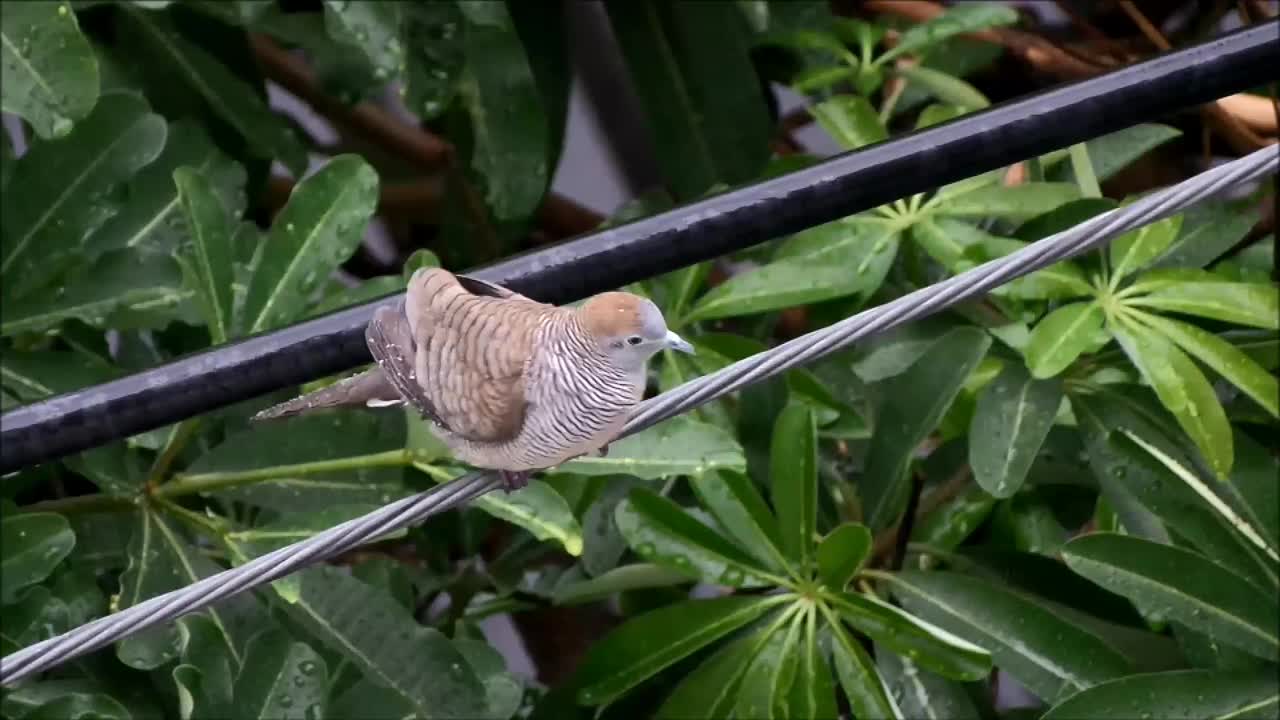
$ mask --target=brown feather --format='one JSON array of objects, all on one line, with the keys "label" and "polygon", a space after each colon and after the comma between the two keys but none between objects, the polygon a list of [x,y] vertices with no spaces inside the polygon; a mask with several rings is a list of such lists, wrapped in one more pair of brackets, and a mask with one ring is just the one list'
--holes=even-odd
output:
[{"label": "brown feather", "polygon": [[621,292],[605,292],[592,297],[583,304],[579,311],[584,326],[595,338],[616,337],[640,331],[642,324],[641,304],[645,301],[637,295]]},{"label": "brown feather", "polygon": [[418,271],[410,282],[405,310],[417,349],[415,367],[417,380],[444,427],[459,437],[478,442],[500,442],[514,438],[522,427],[526,409],[525,372],[533,352],[538,326],[549,313],[563,312],[558,308],[536,302],[515,293],[496,298],[493,292],[473,293],[449,272],[435,268]]}]

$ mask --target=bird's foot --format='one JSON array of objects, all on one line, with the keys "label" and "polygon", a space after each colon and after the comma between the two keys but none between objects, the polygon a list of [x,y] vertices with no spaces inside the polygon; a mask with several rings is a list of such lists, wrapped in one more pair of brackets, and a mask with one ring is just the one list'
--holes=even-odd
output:
[{"label": "bird's foot", "polygon": [[605,443],[607,444],[604,445],[596,451],[596,457],[604,457],[608,456],[609,452],[609,444]]},{"label": "bird's foot", "polygon": [[505,492],[509,493],[515,490],[522,489],[528,485],[531,473],[528,471],[513,471],[501,470],[500,474]]}]

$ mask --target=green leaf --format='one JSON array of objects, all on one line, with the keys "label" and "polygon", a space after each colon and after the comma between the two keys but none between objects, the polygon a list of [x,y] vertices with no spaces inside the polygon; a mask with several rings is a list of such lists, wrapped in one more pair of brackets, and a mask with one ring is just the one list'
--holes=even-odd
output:
[{"label": "green leaf", "polygon": [[[350,505],[332,505],[321,510],[291,512],[252,528],[227,532],[222,535],[223,543],[234,547],[235,554],[248,558],[260,556],[286,546],[312,537],[339,524],[364,515],[376,509],[378,504],[354,504]],[[282,598],[289,602],[296,602],[299,592],[300,576],[293,574],[276,580],[271,583]],[[401,537],[406,533],[403,529],[370,540],[369,543]]]},{"label": "green leaf", "polygon": [[[145,505],[137,513],[137,523],[128,548],[129,564],[120,579],[119,608],[125,609],[152,597],[183,587],[221,570],[188,543],[169,522]],[[244,661],[244,650],[251,636],[266,623],[266,615],[252,595],[241,594],[206,610],[214,622],[234,668],[238,669]],[[117,645],[117,655],[124,664],[137,669],[155,669],[178,655],[178,634],[175,624],[170,623],[150,628],[122,639]]]},{"label": "green leaf", "polygon": [[1108,198],[1081,198],[1064,204],[1054,209],[1028,220],[1020,225],[1015,233],[1017,239],[1027,242],[1033,242],[1067,230],[1087,220],[1119,207],[1117,202]]},{"label": "green leaf", "polygon": [[1061,696],[1129,673],[1128,662],[1113,649],[1091,634],[1022,596],[988,582],[948,572],[903,571],[892,576],[891,589],[907,610],[990,650],[994,663],[1010,674],[1037,696],[1050,702]]},{"label": "green leaf", "polygon": [[7,349],[0,358],[0,382],[26,403],[115,379],[120,375],[119,370],[99,360],[79,353],[66,351],[38,351],[20,352]]},{"label": "green leaf", "polygon": [[1019,17],[1014,9],[997,3],[965,3],[951,8],[931,20],[914,25],[901,34],[896,45],[877,58],[876,62],[883,65],[893,58],[908,53],[917,53],[940,43],[945,39],[958,35],[976,32],[988,28],[1016,23]]},{"label": "green leaf", "polygon": [[[1162,419],[1168,416],[1155,407],[1159,419],[1153,421],[1150,411],[1118,393],[1071,398],[1092,469],[1110,503],[1116,507],[1123,525],[1130,534],[1163,541],[1168,538],[1164,525],[1207,556],[1216,558],[1227,568],[1261,583],[1276,582],[1276,569],[1257,553],[1274,555],[1276,546],[1264,540],[1265,527],[1255,525],[1235,510],[1227,497],[1220,497],[1233,486],[1202,478],[1194,463],[1171,438],[1182,438],[1176,427]],[[1257,487],[1249,477],[1233,471],[1233,479]],[[1149,527],[1157,518],[1163,526]]]},{"label": "green leaf", "polygon": [[63,137],[71,131],[75,123],[88,115],[98,100],[99,82],[97,61],[90,44],[80,32],[75,13],[68,2],[20,2],[0,4],[0,59],[5,69],[5,83],[0,95],[0,109],[24,118],[43,139]]},{"label": "green leaf", "polygon": [[759,564],[744,552],[671,501],[647,489],[637,488],[617,508],[615,518],[619,529],[632,549],[647,561],[668,567],[714,584],[736,587],[758,587],[773,584],[771,576],[760,568]]},{"label": "green leaf", "polygon": [[1082,353],[1094,343],[1097,335],[1103,328],[1104,314],[1100,306],[1092,302],[1078,302],[1062,306],[1045,316],[1033,329],[1024,351],[1027,366],[1035,379],[1050,378],[1062,372]]},{"label": "green leaf", "polygon": [[17,160],[10,185],[2,200],[0,252],[0,276],[5,281],[4,297],[14,299],[44,284],[64,269],[81,250],[86,236],[117,211],[109,196],[112,190],[157,157],[164,144],[166,132],[164,119],[149,112],[140,97],[112,93],[102,98],[89,116],[72,133],[58,140],[37,144]]},{"label": "green leaf", "polygon": [[1128,232],[1112,240],[1109,249],[1113,287],[1119,280],[1145,267],[1163,253],[1172,245],[1180,230],[1182,219],[1181,215],[1175,215]]},{"label": "green leaf", "polygon": [[970,487],[956,497],[940,505],[927,514],[917,523],[911,538],[913,542],[922,543],[934,548],[945,550],[957,547],[983,524],[996,504],[996,499],[977,487]]},{"label": "green leaf", "polygon": [[791,620],[780,627],[772,628],[744,673],[735,704],[734,716],[744,718],[773,717],[778,707],[783,705],[794,681],[798,662],[798,648],[803,618],[793,615]]},{"label": "green leaf", "polygon": [[483,180],[486,205],[500,221],[523,221],[533,214],[542,200],[553,168],[548,165],[548,117],[529,60],[506,5],[500,3],[468,1],[457,3],[462,15],[463,51],[467,61],[460,82],[461,99],[471,118],[474,146],[469,166]]},{"label": "green leaf", "polygon": [[246,205],[245,191],[246,173],[243,167],[223,154],[200,126],[189,119],[170,124],[161,155],[131,178],[126,188],[127,198],[116,213],[89,237],[84,246],[92,253],[101,253],[127,248],[167,255],[178,250],[190,233],[182,215],[174,171],[182,167],[192,168],[208,181],[227,212],[238,215]]},{"label": "green leaf", "polygon": [[690,485],[704,507],[708,509],[722,528],[764,567],[776,573],[785,573],[786,559],[781,555],[778,522],[761,496],[754,482],[744,474],[720,471],[690,480]]},{"label": "green leaf", "polygon": [[704,294],[689,313],[686,321],[703,320],[764,312],[854,295],[868,297],[880,287],[895,257],[900,233],[889,223],[859,219],[859,221],[839,221],[793,236],[780,247],[772,263],[736,275]]},{"label": "green leaf", "polygon": [[1135,323],[1122,321],[1112,327],[1112,331],[1127,355],[1154,390],[1162,403],[1174,416],[1203,454],[1214,472],[1225,478],[1230,471],[1233,459],[1232,435],[1229,422],[1212,386],[1199,369],[1183,352],[1163,337]]},{"label": "green leaf", "polygon": [[1011,497],[1022,485],[1054,421],[1063,397],[1061,384],[1053,380],[1034,380],[1020,364],[1007,363],[999,376],[979,393],[969,436],[969,456],[975,479],[983,489],[994,496],[1002,498]]},{"label": "green leaf", "polygon": [[607,704],[658,672],[749,623],[780,602],[781,598],[744,596],[682,602],[650,611],[632,618],[592,645],[579,668],[575,681],[579,703],[595,706]]},{"label": "green leaf", "polygon": [[454,3],[402,3],[405,43],[408,53],[405,63],[403,99],[406,107],[424,121],[436,118],[449,108],[457,93],[459,76],[464,62],[463,43],[464,37],[456,31],[462,16]]},{"label": "green leaf", "polygon": [[745,472],[745,462],[741,447],[733,436],[717,426],[683,417],[676,417],[628,437],[610,443],[608,455],[603,457],[582,457],[557,466],[556,471],[591,476],[609,475],[623,473],[644,479],[655,479],[679,475],[700,476],[709,472],[724,470]]},{"label": "green leaf", "polygon": [[275,219],[248,289],[245,301],[243,328],[251,334],[281,326],[299,316],[311,295],[331,273],[350,257],[362,240],[364,229],[375,208],[378,194],[378,176],[359,155],[340,155],[295,187],[288,203]]},{"label": "green leaf", "polygon": [[[204,494],[287,512],[307,512],[337,505],[384,504],[406,493],[402,483],[403,467],[411,459],[406,455],[403,416],[395,413],[322,413],[266,423],[233,434],[192,463],[176,480],[200,484],[217,483]],[[225,484],[227,477],[239,477],[244,484]]]},{"label": "green leaf", "polygon": [[882,397],[889,398],[879,410],[867,457],[861,490],[868,527],[881,530],[891,525],[901,513],[906,499],[907,477],[910,462],[917,448],[936,427],[969,376],[986,354],[991,342],[987,334],[976,328],[960,327],[948,332],[940,338],[904,372],[885,382]]},{"label": "green leaf", "polygon": [[946,718],[950,720],[979,720],[980,716],[970,697],[960,684],[921,669],[911,659],[877,647],[876,660],[879,672],[892,695],[899,699],[904,717],[913,718]]},{"label": "green leaf", "polygon": [[331,650],[338,653],[361,670],[366,678],[395,692],[419,715],[425,717],[481,717],[486,703],[485,690],[469,663],[447,638],[437,630],[422,626],[386,592],[373,588],[334,567],[321,565],[301,571],[301,594],[298,602],[282,606],[286,613]]},{"label": "green leaf", "polygon": [[858,641],[848,634],[838,622],[828,616],[831,641],[831,649],[837,677],[855,718],[905,718],[903,714],[871,659]]},{"label": "green leaf", "polygon": [[1280,689],[1274,673],[1269,670],[1257,670],[1246,672],[1210,670],[1178,670],[1130,676],[1099,685],[1072,696],[1052,708],[1043,716],[1043,720],[1087,719],[1092,720],[1119,720],[1139,714],[1150,717],[1192,717],[1218,720],[1254,718],[1258,720],[1273,717],[1280,702]]},{"label": "green leaf", "polygon": [[384,0],[353,2],[341,0],[326,0],[323,7],[326,31],[349,51],[353,49],[361,53],[374,69],[373,74],[376,79],[385,82],[401,74],[405,65],[405,52],[400,40],[401,4]]},{"label": "green leaf", "polygon": [[795,679],[792,683],[787,712],[789,717],[836,720],[839,715],[836,701],[834,681],[827,663],[824,650],[820,645],[815,612],[809,612],[799,642]]},{"label": "green leaf", "polygon": [[844,523],[835,528],[824,537],[819,544],[816,552],[819,575],[829,590],[838,591],[844,589],[862,567],[869,557],[873,540],[870,530],[864,525],[857,523]]},{"label": "green leaf", "polygon": [[[580,510],[582,531],[585,540],[583,553],[580,563],[586,575],[594,577],[616,567],[628,547],[614,520],[617,506],[633,488],[642,485],[643,481],[627,476],[604,477],[600,482],[600,492],[590,499],[585,491],[579,504],[589,499],[589,503],[584,512]],[[583,483],[584,488],[589,486]]]},{"label": "green leaf", "polygon": [[666,587],[687,583],[688,579],[687,575],[658,565],[642,563],[614,567],[593,578],[567,584],[560,584],[555,587],[552,599],[556,605],[574,605],[602,600],[617,593],[640,589]]},{"label": "green leaf", "polygon": [[1183,219],[1180,233],[1174,244],[1151,265],[1158,268],[1191,267],[1202,267],[1206,266],[1239,244],[1259,220],[1259,203],[1246,201],[1208,201],[1196,204],[1182,213]]},{"label": "green leaf", "polygon": [[927,106],[921,111],[917,119],[915,129],[922,129],[950,121],[967,113],[967,109],[959,106],[934,103]]},{"label": "green leaf", "polygon": [[[1085,143],[1095,176],[1100,182],[1108,179],[1154,148],[1182,135],[1181,130],[1165,125],[1146,123],[1133,126],[1095,138]],[[1052,181],[1076,182],[1069,163],[1064,163],[1055,167],[1047,175]],[[1067,156],[1066,150],[1047,154],[1041,158],[1042,164],[1049,165]]]},{"label": "green leaf", "polygon": [[1142,610],[1175,620],[1255,655],[1273,661],[1280,657],[1280,615],[1265,591],[1203,556],[1190,551],[1128,536],[1106,533],[1097,533],[1072,540],[1063,549],[1063,558],[1072,569],[1106,588],[1126,596]]},{"label": "green leaf", "polygon": [[126,14],[126,36],[135,39],[139,45],[136,49],[163,68],[207,104],[208,108],[242,137],[256,157],[282,162],[297,179],[305,174],[308,165],[306,149],[294,131],[279,117],[272,112],[263,98],[246,82],[206,50],[186,38],[170,23],[165,15],[130,10]]},{"label": "green leaf", "polygon": [[480,678],[485,687],[487,705],[485,717],[497,720],[504,720],[513,716],[522,704],[524,691],[523,684],[511,673],[506,670],[505,661],[502,655],[484,640],[465,638],[457,638],[453,642]]},{"label": "green leaf", "polygon": [[1280,387],[1275,376],[1269,373],[1246,354],[1224,339],[1190,324],[1149,314],[1142,314],[1140,320],[1218,373],[1254,400],[1274,417],[1280,417]]},{"label": "green leaf", "polygon": [[833,605],[844,619],[861,632],[893,651],[911,658],[923,668],[955,680],[978,680],[986,677],[991,672],[992,658],[987,651],[939,627],[930,624],[874,597],[850,593],[841,593],[830,598]]},{"label": "green leaf", "polygon": [[1230,484],[1240,496],[1243,509],[1251,524],[1264,537],[1271,548],[1280,548],[1280,485],[1273,481],[1280,473],[1280,462],[1261,445],[1237,428],[1235,438],[1236,458]]},{"label": "green leaf", "polygon": [[54,328],[68,320],[80,320],[94,327],[108,326],[116,330],[136,328],[162,328],[174,319],[186,317],[185,305],[193,296],[193,291],[184,287],[180,269],[172,257],[161,255],[141,256],[134,250],[117,250],[106,254],[84,272],[77,275],[67,285],[38,292],[22,300],[6,304],[0,326],[0,335],[6,336],[24,332],[34,332]]},{"label": "green leaf", "polygon": [[817,442],[813,414],[805,405],[791,404],[777,417],[772,438],[770,476],[772,500],[777,516],[783,551],[802,566],[808,565],[816,538],[817,495]]},{"label": "green leaf", "polygon": [[660,720],[683,720],[687,718],[711,718],[728,717],[732,711],[743,676],[759,645],[761,632],[751,632],[728,644],[702,663],[679,683],[667,698],[654,717]]},{"label": "green leaf", "polygon": [[1126,304],[1203,317],[1244,325],[1275,330],[1280,326],[1280,291],[1274,284],[1221,282],[1178,282],[1165,285],[1148,294],[1127,299]]},{"label": "green leaf", "polygon": [[233,304],[232,293],[234,252],[232,246],[231,222],[227,210],[220,202],[212,184],[195,170],[185,167],[175,170],[173,177],[191,235],[190,252],[179,256],[190,269],[213,344],[223,344],[230,336]]},{"label": "green leaf", "polygon": [[73,692],[44,704],[22,716],[24,720],[130,720],[132,716],[128,710],[116,700],[108,695],[100,693],[87,694]]},{"label": "green leaf", "polygon": [[179,631],[180,665],[174,668],[172,675],[181,696],[185,691],[190,697],[191,711],[187,717],[214,717],[231,715],[234,673],[232,661],[216,620],[207,612],[197,612],[182,616],[176,623]]},{"label": "green leaf", "polygon": [[18,591],[30,585],[42,582],[71,551],[75,544],[76,538],[65,518],[55,513],[33,513],[0,518],[0,576],[3,595],[0,602],[8,603],[14,600]]},{"label": "green leaf", "polygon": [[562,496],[549,485],[542,483],[535,483],[518,490],[502,495],[492,493],[475,499],[472,504],[493,516],[524,528],[540,540],[551,540],[560,544],[570,556],[582,555],[583,547],[582,530],[572,511]]},{"label": "green leaf", "polygon": [[405,280],[400,275],[385,275],[367,279],[354,286],[328,294],[316,304],[306,313],[305,317],[316,317],[399,293],[405,289]]},{"label": "green leaf", "polygon": [[1059,183],[1033,182],[1010,187],[997,184],[982,186],[967,192],[940,197],[933,209],[939,216],[967,218],[980,218],[997,217],[1015,220],[1031,218],[1043,214],[1079,197],[1078,187],[1073,184]]},{"label": "green leaf", "polygon": [[644,116],[653,139],[655,159],[666,183],[679,201],[695,199],[719,183],[734,185],[753,180],[766,163],[772,128],[764,95],[749,55],[749,41],[735,5],[728,3],[663,3],[609,3],[604,6],[644,112]]},{"label": "green leaf", "polygon": [[982,93],[969,83],[950,74],[921,65],[897,68],[896,72],[908,80],[924,88],[931,95],[942,101],[966,110],[975,110],[988,107],[991,103]]},{"label": "green leaf", "polygon": [[54,597],[45,586],[36,585],[19,594],[15,603],[0,605],[0,645],[0,655],[7,655],[17,650],[54,636],[70,628],[68,607],[60,598]]},{"label": "green leaf", "polygon": [[825,130],[845,149],[852,150],[886,140],[888,135],[875,110],[867,99],[856,95],[837,95],[810,107],[809,111],[821,127]]},{"label": "green leaf", "polygon": [[305,643],[292,640],[289,635],[279,630],[267,630],[255,636],[249,644],[245,661],[235,681],[235,716],[243,718],[287,718],[306,720],[323,717],[328,685],[327,669],[323,658]]}]

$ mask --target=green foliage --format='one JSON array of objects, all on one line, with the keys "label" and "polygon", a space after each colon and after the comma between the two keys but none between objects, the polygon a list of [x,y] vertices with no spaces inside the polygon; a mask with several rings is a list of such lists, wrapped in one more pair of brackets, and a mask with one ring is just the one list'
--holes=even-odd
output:
[{"label": "green foliage", "polygon": [[[1274,238],[1249,239],[1272,186],[1244,199],[1211,202],[1128,233],[1105,248],[1009,282],[982,299],[894,330],[611,444],[608,454],[570,460],[519,492],[493,495],[102,649],[0,696],[3,718],[446,717],[989,717],[993,670],[1009,675],[1041,701],[1043,717],[1272,717],[1280,697],[1275,596],[1280,586],[1280,497],[1274,426],[1280,416]],[[570,78],[566,18],[516,2],[355,2],[38,0],[0,3],[0,104],[21,132],[0,134],[0,397],[6,410],[399,291],[417,267],[465,268],[509,255],[535,238],[564,141]],[[414,412],[342,410],[249,427],[246,417],[292,389],[13,474],[0,482],[0,652],[5,654],[299,541],[467,472]],[[663,185],[605,221],[615,226],[718,191],[813,164],[806,154],[772,157],[771,81],[805,94],[813,121],[844,150],[855,150],[989,106],[982,71],[1000,51],[967,35],[1018,21],[1004,4],[960,3],[921,25],[835,16],[819,1],[664,2],[605,5]],[[665,391],[780,342],[1012,253],[1119,205],[1098,187],[1180,131],[1148,123],[980,175],[640,283],[698,354],[654,358],[651,385]],[[269,100],[262,68],[288,76],[260,53],[268,38],[314,74],[315,109],[332,116],[397,89],[410,115],[449,143],[386,147],[376,131],[343,125],[332,147],[307,139]],[[408,180],[438,178],[438,202],[404,225],[429,225],[383,269],[359,252],[368,228]],[[541,675],[555,664],[553,687],[517,677],[479,630],[484,619],[513,614]],[[603,637],[576,638],[609,608],[617,612]]]}]

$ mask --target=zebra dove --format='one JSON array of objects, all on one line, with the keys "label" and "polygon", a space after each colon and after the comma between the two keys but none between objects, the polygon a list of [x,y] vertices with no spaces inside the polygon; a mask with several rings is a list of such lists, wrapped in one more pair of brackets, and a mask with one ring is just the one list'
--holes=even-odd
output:
[{"label": "zebra dove", "polygon": [[366,340],[377,366],[357,376],[258,413],[255,420],[289,416],[317,409],[361,404],[374,407],[407,403],[419,411],[458,459],[476,467],[501,471],[507,491],[526,485],[530,471],[547,468],[588,453],[604,454],[644,392],[646,362],[663,348],[693,353],[692,346],[668,328],[660,311],[650,300],[625,292],[602,292],[574,309],[543,304],[493,284],[434,268],[423,268],[412,276],[403,305],[379,307],[366,330]]}]

